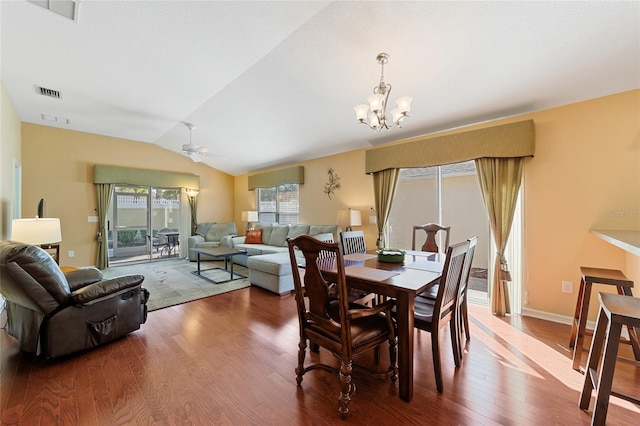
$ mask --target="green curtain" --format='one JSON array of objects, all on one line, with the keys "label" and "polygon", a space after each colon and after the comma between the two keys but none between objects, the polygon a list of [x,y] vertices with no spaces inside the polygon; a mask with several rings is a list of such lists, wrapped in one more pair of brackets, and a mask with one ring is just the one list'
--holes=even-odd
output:
[{"label": "green curtain", "polygon": [[492,287],[491,306],[493,314],[503,316],[511,312],[507,282],[511,280],[507,262],[504,256],[504,250],[510,233],[518,194],[521,183],[524,162],[524,158],[481,158],[475,160],[477,172],[484,200],[488,214],[492,233],[497,250]]},{"label": "green curtain", "polygon": [[376,214],[378,233],[377,248],[384,248],[387,242],[385,235],[385,231],[387,226],[388,220],[396,190],[400,172],[400,169],[387,169],[373,173],[374,197],[375,195]]},{"label": "green curtain", "polygon": [[115,185],[107,183],[100,184],[96,184],[97,194],[98,225],[98,229],[96,237],[98,244],[98,250],[96,264],[97,268],[103,269],[109,267],[108,250],[108,236],[106,224],[106,220]]}]

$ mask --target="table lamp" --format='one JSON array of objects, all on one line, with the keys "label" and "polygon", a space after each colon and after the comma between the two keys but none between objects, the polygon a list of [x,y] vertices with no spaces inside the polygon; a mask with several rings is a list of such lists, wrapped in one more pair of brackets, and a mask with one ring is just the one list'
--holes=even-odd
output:
[{"label": "table lamp", "polygon": [[246,230],[252,230],[254,227],[255,221],[256,223],[259,219],[258,212],[256,211],[242,211],[242,217],[241,219],[243,222],[247,222],[247,226]]},{"label": "table lamp", "polygon": [[60,222],[59,218],[27,218],[23,219],[15,219],[12,221],[11,236],[12,240],[28,244],[39,245],[45,249],[56,249],[56,254],[55,259],[58,263],[59,255],[59,247],[58,243],[62,240]]}]

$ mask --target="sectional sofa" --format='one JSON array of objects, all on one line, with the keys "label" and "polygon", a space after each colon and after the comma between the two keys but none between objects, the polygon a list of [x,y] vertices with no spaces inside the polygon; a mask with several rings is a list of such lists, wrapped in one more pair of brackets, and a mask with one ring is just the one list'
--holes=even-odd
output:
[{"label": "sectional sofa", "polygon": [[[339,241],[339,234],[340,230],[337,225],[307,225],[301,224],[289,225],[257,223],[255,227],[256,232],[249,235],[249,243],[247,243],[247,236],[236,237],[232,236],[223,237],[220,242],[220,246],[237,248],[246,250],[246,254],[233,256],[233,262],[248,267],[249,271],[249,277],[251,284],[261,287],[278,294],[290,293],[294,289],[290,261],[288,253],[287,238],[293,238],[303,234],[314,235],[331,233],[335,242]],[[258,233],[260,238],[256,239]]]}]

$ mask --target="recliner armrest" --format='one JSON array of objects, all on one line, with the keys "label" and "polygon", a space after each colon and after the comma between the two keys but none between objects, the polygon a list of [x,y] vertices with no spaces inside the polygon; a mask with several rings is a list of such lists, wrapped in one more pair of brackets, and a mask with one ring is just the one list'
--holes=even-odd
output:
[{"label": "recliner armrest", "polygon": [[126,289],[135,287],[141,284],[144,280],[144,276],[140,275],[126,275],[106,280],[100,281],[86,286],[72,293],[72,296],[75,302],[81,304],[85,304],[92,301]]},{"label": "recliner armrest", "polygon": [[92,267],[85,267],[76,269],[70,271],[64,272],[66,278],[71,292],[73,292],[87,285],[100,281],[104,279],[103,273],[98,268]]}]

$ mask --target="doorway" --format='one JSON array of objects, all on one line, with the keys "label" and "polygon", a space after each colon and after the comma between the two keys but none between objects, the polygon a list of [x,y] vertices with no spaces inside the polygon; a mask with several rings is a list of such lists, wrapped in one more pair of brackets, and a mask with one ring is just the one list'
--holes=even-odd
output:
[{"label": "doorway", "polygon": [[109,259],[111,264],[168,259],[177,256],[179,252],[180,212],[180,189],[170,188],[161,188],[127,185],[116,185],[107,219]]}]

